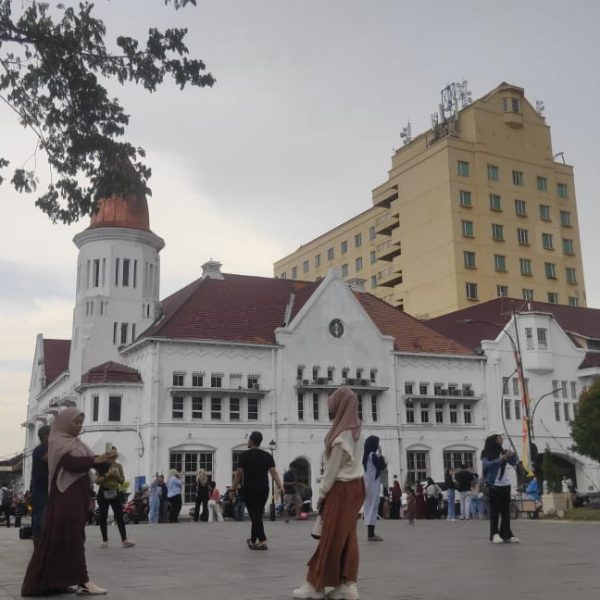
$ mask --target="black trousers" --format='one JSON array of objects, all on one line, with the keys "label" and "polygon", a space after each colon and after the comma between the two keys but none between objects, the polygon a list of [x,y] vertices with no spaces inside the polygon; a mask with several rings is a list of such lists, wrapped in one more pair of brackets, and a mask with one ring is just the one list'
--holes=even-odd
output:
[{"label": "black trousers", "polygon": [[177,494],[177,495],[167,498],[171,506],[169,520],[172,523],[178,522],[178,518],[182,507],[182,498],[181,494]]},{"label": "black trousers", "polygon": [[105,499],[103,491],[105,489],[101,487],[98,492],[97,500],[99,508],[99,522],[102,538],[104,542],[108,541],[107,530],[107,520],[109,507],[112,508],[114,519],[118,527],[122,542],[127,538],[125,525],[123,517],[123,505],[121,496],[118,492],[116,497],[110,500]]},{"label": "black trousers", "polygon": [[266,540],[266,536],[264,530],[263,520],[264,508],[269,495],[268,489],[264,490],[248,490],[244,489],[244,501],[251,520],[251,535],[250,540],[254,544],[257,540],[262,542]]},{"label": "black trousers", "polygon": [[6,517],[6,526],[10,528],[10,513],[11,509],[10,505],[1,505],[0,508],[0,514],[4,513]]},{"label": "black trousers", "polygon": [[[196,495],[195,505],[194,512],[194,521],[208,521],[208,487],[198,487]],[[200,514],[200,507],[202,504],[202,511]]]},{"label": "black trousers", "polygon": [[496,533],[504,540],[509,540],[513,535],[511,530],[510,519],[511,486],[489,486],[489,508],[490,530],[490,541]]}]

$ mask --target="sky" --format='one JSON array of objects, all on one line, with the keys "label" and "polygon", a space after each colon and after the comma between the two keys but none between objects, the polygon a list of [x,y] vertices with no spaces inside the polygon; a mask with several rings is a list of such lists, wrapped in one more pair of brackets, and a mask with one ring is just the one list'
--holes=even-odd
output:
[{"label": "sky", "polygon": [[[548,0],[457,0],[450,2],[427,0],[252,0],[203,1],[177,12],[160,0],[96,1],[96,13],[105,20],[108,40],[126,34],[143,40],[149,28],[187,27],[190,55],[203,60],[218,82],[213,88],[180,90],[169,83],[152,95],[131,85],[109,87],[132,117],[125,139],[145,149],[153,173],[149,203],[152,230],[163,238],[161,297],[165,297],[201,275],[200,265],[211,257],[222,262],[224,272],[271,276],[273,262],[371,205],[371,190],[386,180],[393,150],[401,145],[400,132],[410,119],[414,136],[430,127],[430,114],[437,110],[441,89],[451,82],[467,80],[474,99],[483,95],[504,81],[523,87],[529,101],[543,100],[547,122],[551,126],[554,152],[561,152],[574,169],[588,305],[600,308],[600,238],[597,234],[600,212],[594,178],[600,164],[597,114],[600,108],[600,77],[598,73],[600,4],[594,0],[562,1]],[[0,459],[23,449],[28,392],[36,334],[43,333],[46,338],[70,338],[74,300],[77,252],[71,238],[89,225],[87,218],[72,226],[54,225],[34,204],[35,196],[17,194],[5,184],[0,191]],[[34,138],[18,125],[7,106],[0,104],[0,154],[16,165],[33,166]],[[49,176],[42,155],[34,160],[42,189]]]}]

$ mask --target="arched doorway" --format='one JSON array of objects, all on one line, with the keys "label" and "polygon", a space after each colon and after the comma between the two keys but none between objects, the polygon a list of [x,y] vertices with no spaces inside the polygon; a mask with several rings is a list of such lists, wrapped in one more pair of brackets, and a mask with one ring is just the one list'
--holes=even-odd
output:
[{"label": "arched doorway", "polygon": [[567,458],[564,455],[553,453],[552,454],[553,461],[559,470],[561,475],[571,479],[575,488],[577,488],[576,469],[574,464]]},{"label": "arched doorway", "polygon": [[294,467],[296,471],[296,475],[297,481],[305,485],[311,486],[311,470],[309,462],[305,458],[299,457],[294,459],[291,463]]}]

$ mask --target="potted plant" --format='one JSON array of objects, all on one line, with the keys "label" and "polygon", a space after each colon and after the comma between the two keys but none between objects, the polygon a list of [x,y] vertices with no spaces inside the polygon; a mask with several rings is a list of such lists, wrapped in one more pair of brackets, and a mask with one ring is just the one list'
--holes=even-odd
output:
[{"label": "potted plant", "polygon": [[543,484],[544,493],[542,497],[542,506],[544,514],[549,515],[563,516],[567,508],[567,494],[562,492],[561,474],[548,447],[544,453],[542,464]]}]

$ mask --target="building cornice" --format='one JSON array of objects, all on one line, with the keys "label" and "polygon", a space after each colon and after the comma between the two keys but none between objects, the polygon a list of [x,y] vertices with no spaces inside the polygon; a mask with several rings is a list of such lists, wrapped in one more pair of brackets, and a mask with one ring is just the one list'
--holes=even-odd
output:
[{"label": "building cornice", "polygon": [[155,234],[149,231],[116,227],[98,227],[100,228],[87,229],[82,232],[75,235],[73,241],[79,249],[84,245],[91,242],[111,240],[120,241],[128,241],[150,245],[158,251],[162,250],[165,245],[164,240]]}]

